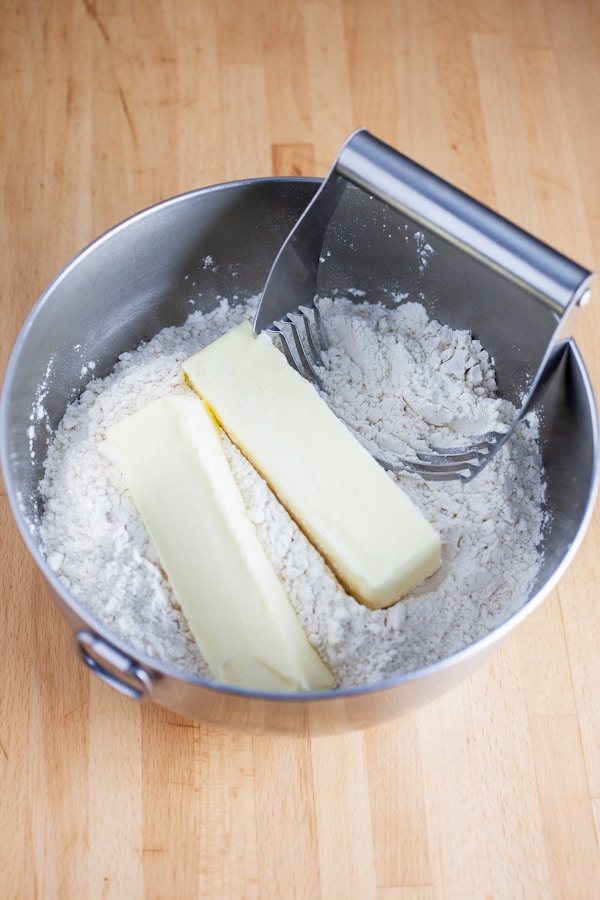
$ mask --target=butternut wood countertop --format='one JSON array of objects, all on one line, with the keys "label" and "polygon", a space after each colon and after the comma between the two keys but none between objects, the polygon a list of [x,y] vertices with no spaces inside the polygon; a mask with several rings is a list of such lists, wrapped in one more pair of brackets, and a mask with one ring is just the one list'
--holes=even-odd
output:
[{"label": "butternut wood countertop", "polygon": [[[0,896],[7,898],[368,898],[407,900],[438,898],[590,898],[600,896],[600,620],[597,516],[571,568],[544,604],[475,675],[438,701],[392,724],[333,738],[254,737],[209,727],[124,699],[89,673],[71,653],[68,627],[58,615],[17,532],[2,488],[0,530],[2,593],[0,622]],[[344,138],[359,124],[592,269],[600,262],[600,179],[598,173],[600,69],[600,5],[594,0],[220,0],[0,0],[2,327],[0,337],[2,373],[23,319],[44,287],[75,253],[104,230],[141,208],[189,189],[233,179],[276,174],[325,175]],[[596,297],[578,326],[577,339],[596,386],[600,385],[600,298]]]}]

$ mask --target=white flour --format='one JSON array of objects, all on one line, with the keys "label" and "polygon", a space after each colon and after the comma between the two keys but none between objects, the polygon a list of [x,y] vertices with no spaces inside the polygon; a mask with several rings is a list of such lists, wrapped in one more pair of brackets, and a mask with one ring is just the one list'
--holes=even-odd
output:
[{"label": "white flour", "polygon": [[[524,603],[541,562],[536,546],[542,538],[544,487],[534,418],[510,442],[472,483],[430,482],[405,472],[396,479],[442,535],[442,567],[407,597],[388,610],[371,611],[349,597],[249,463],[225,438],[224,445],[252,519],[312,642],[335,674],[337,686],[365,685],[438,660],[484,636]],[[181,361],[254,312],[253,304],[230,307],[224,302],[211,314],[194,313],[183,327],[166,329],[148,343],[122,357],[110,377],[91,382],[79,401],[69,408],[51,446],[41,487],[46,503],[41,532],[49,563],[68,587],[102,621],[132,645],[165,662],[208,678],[208,672],[122,484],[120,474],[104,450],[107,427],[169,390],[187,391],[181,376]],[[429,321],[421,305],[406,302],[392,309],[339,299],[320,303],[332,349],[325,379],[328,402],[361,436],[366,445],[407,450],[433,442],[449,446],[464,442],[464,434],[489,430],[510,421],[515,409],[494,397],[494,372],[487,354],[469,335]]]}]

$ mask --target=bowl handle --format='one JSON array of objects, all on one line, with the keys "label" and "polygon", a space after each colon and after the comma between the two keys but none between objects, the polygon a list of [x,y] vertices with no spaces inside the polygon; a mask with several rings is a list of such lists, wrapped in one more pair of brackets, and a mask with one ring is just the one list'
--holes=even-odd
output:
[{"label": "bowl handle", "polygon": [[133,660],[92,632],[85,630],[79,630],[74,633],[73,638],[74,649],[77,655],[86,666],[107,684],[128,698],[143,702],[151,700],[153,682],[151,676]]}]

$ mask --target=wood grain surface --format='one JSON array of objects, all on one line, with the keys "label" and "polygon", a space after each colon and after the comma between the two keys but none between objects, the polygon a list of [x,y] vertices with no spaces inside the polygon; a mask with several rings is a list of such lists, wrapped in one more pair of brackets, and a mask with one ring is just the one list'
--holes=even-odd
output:
[{"label": "wood grain surface", "polygon": [[[332,738],[255,737],[202,725],[123,698],[92,676],[71,654],[69,635],[16,531],[3,487],[0,497],[0,897],[5,898],[271,898],[417,900],[436,898],[600,898],[600,620],[597,516],[571,568],[545,603],[478,673],[438,701],[390,725]],[[45,285],[76,252],[104,230],[143,207],[183,191],[226,180],[273,174],[325,175],[344,138],[360,124],[592,269],[600,265],[600,3],[591,0],[148,0],[0,0],[0,133],[1,371],[26,315]],[[600,384],[600,297],[596,297],[578,325],[577,340],[597,388]]]}]

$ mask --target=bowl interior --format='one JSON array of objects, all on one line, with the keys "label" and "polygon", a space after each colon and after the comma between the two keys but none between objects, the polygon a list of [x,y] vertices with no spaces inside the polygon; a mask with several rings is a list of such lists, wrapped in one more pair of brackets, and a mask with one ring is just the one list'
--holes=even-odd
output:
[{"label": "bowl interior", "polygon": [[[6,374],[2,406],[2,461],[7,490],[20,527],[31,547],[36,547],[35,530],[42,506],[38,488],[49,441],[69,402],[78,396],[91,378],[109,374],[121,352],[132,349],[166,325],[181,324],[193,309],[211,310],[223,297],[240,301],[260,292],[279,246],[319,185],[311,179],[264,179],[209,188],[178,197],[136,215],[103,236],[68,265],[42,295],[20,334]],[[365,290],[368,300],[392,303],[395,293],[422,301],[431,313],[451,326],[469,328],[495,356],[501,393],[514,401],[525,385],[540,342],[547,340],[547,326],[535,308],[518,313],[519,300],[511,286],[492,274],[483,278],[476,261],[461,258],[439,238],[424,234],[357,189],[348,190],[328,230],[319,277],[319,292],[331,294]],[[588,377],[575,345],[571,344],[562,370],[546,394],[541,408],[541,435],[548,486],[548,518],[543,565],[532,598],[558,575],[571,556],[587,522],[597,485],[597,417]]]}]

